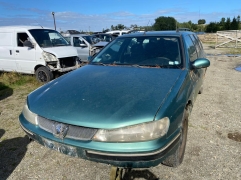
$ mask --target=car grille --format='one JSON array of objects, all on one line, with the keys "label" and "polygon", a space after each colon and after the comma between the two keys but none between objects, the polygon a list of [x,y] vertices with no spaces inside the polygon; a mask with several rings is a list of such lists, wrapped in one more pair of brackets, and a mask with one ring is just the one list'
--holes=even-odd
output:
[{"label": "car grille", "polygon": [[65,68],[72,67],[76,65],[76,58],[74,57],[68,57],[64,58],[59,58],[61,68]]},{"label": "car grille", "polygon": [[[68,131],[65,137],[65,138],[69,138],[71,139],[87,141],[92,139],[93,135],[94,136],[98,129],[92,128],[82,127],[80,126],[68,125]],[[53,127],[56,122],[57,121],[54,121],[44,118],[40,116],[39,115],[37,119],[38,121],[39,127],[44,130],[48,132],[53,133]],[[63,122],[62,124],[64,124]],[[67,125],[66,123],[65,125]]]}]

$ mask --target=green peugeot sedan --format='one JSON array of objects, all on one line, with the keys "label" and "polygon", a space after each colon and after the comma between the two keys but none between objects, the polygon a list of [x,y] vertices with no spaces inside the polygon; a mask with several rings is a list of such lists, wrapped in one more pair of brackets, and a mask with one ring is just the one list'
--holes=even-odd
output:
[{"label": "green peugeot sedan", "polygon": [[196,34],[188,31],[154,31],[129,34],[121,36],[112,41],[93,57],[87,65],[60,77],[48,83],[29,94],[19,119],[21,126],[31,139],[47,147],[68,155],[106,164],[121,168],[145,168],[156,166],[161,163],[173,167],[178,166],[183,160],[187,138],[188,124],[188,119],[198,93],[201,93],[206,70],[210,63],[206,56],[201,43]]}]

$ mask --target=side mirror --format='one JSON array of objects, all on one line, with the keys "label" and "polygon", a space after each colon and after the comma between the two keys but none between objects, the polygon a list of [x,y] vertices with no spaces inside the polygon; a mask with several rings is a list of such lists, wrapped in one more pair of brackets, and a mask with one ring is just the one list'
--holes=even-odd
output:
[{"label": "side mirror", "polygon": [[90,61],[91,60],[93,56],[88,56],[88,61]]},{"label": "side mirror", "polygon": [[81,42],[80,47],[87,47],[87,45],[86,44],[82,44]]},{"label": "side mirror", "polygon": [[29,40],[25,40],[23,43],[23,46],[26,47],[34,48],[34,46]]},{"label": "side mirror", "polygon": [[192,61],[192,68],[195,69],[206,68],[210,66],[210,61],[208,59],[204,58],[198,58],[200,59],[196,59],[193,63]]}]

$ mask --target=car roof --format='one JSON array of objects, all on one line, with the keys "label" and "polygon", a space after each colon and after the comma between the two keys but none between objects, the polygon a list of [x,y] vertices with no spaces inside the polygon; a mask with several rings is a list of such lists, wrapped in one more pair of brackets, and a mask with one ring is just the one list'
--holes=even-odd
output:
[{"label": "car roof", "polygon": [[62,36],[67,37],[80,37],[87,36],[91,36],[93,35],[83,34],[64,34],[63,32]]},{"label": "car roof", "polygon": [[53,29],[40,26],[0,26],[0,29],[15,30],[16,29],[20,30],[24,30],[39,29],[46,29],[55,30]]},{"label": "car roof", "polygon": [[181,36],[185,34],[194,34],[193,32],[187,31],[149,31],[145,32],[141,32],[126,34],[122,36],[117,37],[119,38],[128,37],[133,37],[148,36]]}]

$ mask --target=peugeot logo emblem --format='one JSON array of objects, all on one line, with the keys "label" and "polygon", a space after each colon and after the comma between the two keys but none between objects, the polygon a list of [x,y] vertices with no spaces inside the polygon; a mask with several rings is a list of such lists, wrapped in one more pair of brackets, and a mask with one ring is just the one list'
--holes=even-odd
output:
[{"label": "peugeot logo emblem", "polygon": [[54,136],[58,138],[63,139],[65,137],[67,133],[69,128],[68,125],[67,125],[60,123],[55,122],[53,125],[52,130]]}]

